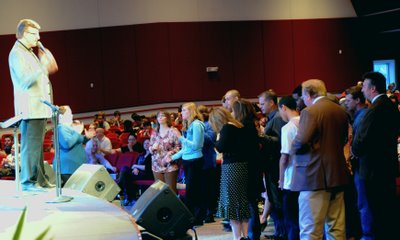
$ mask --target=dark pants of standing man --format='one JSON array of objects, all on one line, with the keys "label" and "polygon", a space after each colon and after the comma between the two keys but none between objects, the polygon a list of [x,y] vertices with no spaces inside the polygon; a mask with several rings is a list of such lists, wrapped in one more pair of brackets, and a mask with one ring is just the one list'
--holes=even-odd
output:
[{"label": "dark pants of standing man", "polygon": [[26,186],[26,187],[31,186],[37,183],[38,185],[42,186],[47,184],[48,182],[45,175],[43,159],[43,145],[45,130],[46,119],[32,119],[28,120],[22,120],[20,127],[21,135],[21,152],[20,156],[21,160],[21,183],[23,187]]}]

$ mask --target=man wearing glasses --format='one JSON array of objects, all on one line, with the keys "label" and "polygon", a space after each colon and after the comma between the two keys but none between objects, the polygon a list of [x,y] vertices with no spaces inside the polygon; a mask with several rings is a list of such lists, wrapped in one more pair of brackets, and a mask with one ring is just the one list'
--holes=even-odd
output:
[{"label": "man wearing glasses", "polygon": [[[43,159],[43,145],[45,129],[47,118],[51,117],[51,109],[40,101],[43,100],[52,103],[52,88],[49,80],[48,75],[56,72],[58,69],[56,62],[49,50],[44,48],[39,41],[40,37],[39,33],[40,25],[34,21],[29,19],[23,19],[18,24],[16,34],[17,39],[9,55],[9,61],[10,73],[14,89],[14,106],[16,115],[22,114],[23,118],[20,126],[21,136],[21,183],[23,191],[47,191],[43,188],[55,187],[47,181],[44,170]],[[35,54],[32,48],[38,47],[38,55]]]}]

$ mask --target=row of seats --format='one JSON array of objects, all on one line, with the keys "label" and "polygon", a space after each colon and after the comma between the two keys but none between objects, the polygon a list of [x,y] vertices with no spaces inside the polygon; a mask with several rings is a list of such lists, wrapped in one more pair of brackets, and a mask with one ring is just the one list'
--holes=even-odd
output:
[{"label": "row of seats", "polygon": [[104,155],[106,156],[104,157],[109,161],[112,166],[116,167],[118,172],[125,166],[129,167],[129,168],[134,164],[135,164],[139,155],[139,153],[135,152],[130,152],[122,153],[116,152],[118,153]]}]

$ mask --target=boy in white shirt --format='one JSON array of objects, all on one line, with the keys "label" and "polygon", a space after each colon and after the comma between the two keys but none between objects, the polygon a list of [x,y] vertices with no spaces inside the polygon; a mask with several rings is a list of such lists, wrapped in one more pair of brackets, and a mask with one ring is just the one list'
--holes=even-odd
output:
[{"label": "boy in white shirt", "polygon": [[296,101],[292,96],[286,96],[281,98],[278,104],[279,108],[279,112],[283,120],[289,122],[281,128],[281,154],[279,170],[279,186],[283,191],[283,206],[284,220],[289,240],[300,239],[299,233],[298,212],[299,214],[298,205],[298,199],[299,193],[290,191],[290,186],[292,178],[293,166],[293,162],[289,153],[290,153],[292,142],[296,135],[298,129],[300,117],[296,109],[297,106]]}]

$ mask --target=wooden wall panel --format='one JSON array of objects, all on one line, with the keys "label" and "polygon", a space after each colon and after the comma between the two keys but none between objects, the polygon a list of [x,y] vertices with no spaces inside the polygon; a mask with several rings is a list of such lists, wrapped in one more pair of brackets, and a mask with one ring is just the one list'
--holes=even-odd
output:
[{"label": "wooden wall panel", "polygon": [[53,55],[56,60],[59,70],[55,73],[49,76],[53,89],[53,98],[54,104],[59,105],[70,105],[73,112],[77,110],[73,107],[78,105],[78,102],[75,103],[74,98],[75,100],[75,90],[70,83],[70,78],[68,78],[68,63],[67,58],[69,51],[73,51],[75,50],[70,50],[67,44],[67,41],[65,41],[67,32],[63,31],[57,31],[55,32],[49,32],[41,33],[41,40],[43,45],[51,51]]},{"label": "wooden wall panel", "polygon": [[263,39],[264,53],[265,89],[263,90],[272,89],[279,95],[284,95],[291,94],[292,90],[297,86],[295,82],[294,71],[293,38],[292,23],[289,19],[285,21],[267,21],[263,23]]},{"label": "wooden wall panel", "polygon": [[[231,34],[231,23],[227,22],[204,22],[200,24],[200,40],[199,38],[201,52],[202,66],[203,73],[201,74],[203,87],[203,99],[220,99],[224,95],[226,91],[235,87],[233,72],[233,50]],[[206,67],[220,67],[216,78],[209,78],[206,72]]]},{"label": "wooden wall panel", "polygon": [[168,25],[164,23],[157,23],[155,24],[144,24],[135,26],[136,34],[137,68],[138,66],[139,96],[139,104],[148,104],[172,101],[172,85],[170,69],[170,56],[168,32]]},{"label": "wooden wall panel", "polygon": [[252,98],[257,97],[257,95],[265,89],[264,75],[263,36],[262,32],[263,28],[262,22],[254,21],[248,22],[233,22],[232,25],[233,58],[233,68],[235,88],[240,92],[242,97]]},{"label": "wooden wall panel", "polygon": [[[101,59],[102,57],[100,29],[87,29],[83,30],[66,31],[65,43],[67,47],[66,63],[65,68],[68,81],[68,94],[70,94],[71,107],[76,112],[80,112],[102,110],[104,109],[104,87],[102,75],[102,69],[103,67]],[[90,87],[92,83],[94,87]]]},{"label": "wooden wall panel", "polygon": [[298,83],[308,79],[315,78],[323,80],[327,86],[328,91],[342,91],[347,87],[340,83],[340,78],[339,71],[341,71],[340,64],[340,56],[339,51],[342,47],[342,35],[340,30],[341,26],[339,21],[335,20],[321,19],[323,20],[299,20],[293,21],[294,47],[294,55],[295,63],[294,75]]},{"label": "wooden wall panel", "polygon": [[13,86],[10,74],[8,59],[9,53],[14,44],[16,40],[15,35],[4,35],[0,37],[0,41],[1,45],[0,50],[0,101],[1,105],[0,110],[0,120],[4,120],[10,118],[14,116],[14,101]]},{"label": "wooden wall panel", "polygon": [[206,71],[201,67],[200,58],[200,45],[199,38],[200,40],[199,23],[169,23],[169,38],[170,60],[171,77],[172,87],[172,96],[171,101],[191,101],[202,100],[203,95],[202,86],[202,75]]},{"label": "wooden wall panel", "polygon": [[124,26],[120,27],[115,27],[105,28],[101,30],[101,39],[102,59],[102,76],[104,80],[105,99],[104,106],[106,109],[133,106],[139,104],[139,86],[137,72],[137,61],[134,28],[133,26]]},{"label": "wooden wall panel", "polygon": [[[50,77],[53,85],[55,104],[69,104],[75,113],[86,112],[166,102],[208,100],[220,99],[227,90],[234,88],[238,89],[244,97],[255,97],[264,90],[272,88],[280,95],[290,94],[299,83],[310,78],[319,78],[325,81],[330,92],[340,92],[355,83],[365,70],[369,70],[373,56],[391,57],[390,45],[395,45],[396,40],[390,41],[390,36],[369,38],[357,32],[353,19],[316,19],[312,20],[284,20],[262,21],[221,22],[156,23],[105,28],[50,32],[41,33],[42,41],[55,55],[60,71]],[[0,118],[5,119],[13,115],[13,91],[8,66],[8,54],[15,40],[14,35],[0,36],[3,47],[0,50],[0,100],[3,104],[0,111]],[[206,72],[206,67],[220,67],[216,78],[209,78]],[[390,46],[381,45],[388,42]]]}]

